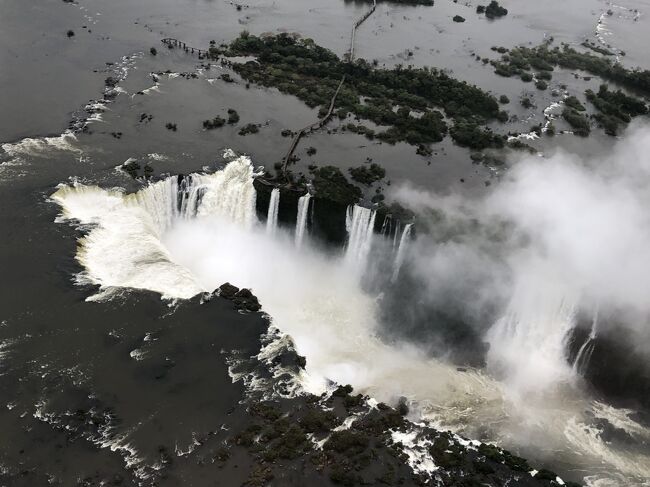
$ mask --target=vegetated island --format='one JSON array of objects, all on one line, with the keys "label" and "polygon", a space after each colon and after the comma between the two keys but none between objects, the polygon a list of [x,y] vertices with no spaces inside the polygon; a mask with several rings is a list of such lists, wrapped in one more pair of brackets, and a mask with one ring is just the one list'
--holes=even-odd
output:
[{"label": "vegetated island", "polygon": [[491,60],[496,74],[507,77],[514,76],[521,76],[534,70],[538,73],[543,72],[552,72],[554,67],[575,70],[582,70],[641,93],[645,95],[650,95],[650,70],[628,69],[609,58],[599,56],[589,53],[580,52],[566,44],[561,46],[550,47],[552,40],[534,48],[520,46],[509,50],[495,47],[492,49],[502,53],[501,61]]},{"label": "vegetated island", "polygon": [[[393,144],[402,141],[417,146],[421,152],[428,153],[428,144],[440,142],[448,133],[458,145],[478,150],[504,147],[506,140],[504,135],[494,133],[486,124],[493,120],[507,121],[508,114],[501,110],[496,98],[482,89],[463,81],[456,80],[440,70],[433,68],[416,68],[399,65],[392,69],[378,69],[377,63],[359,59],[351,63],[342,60],[329,50],[317,45],[310,39],[299,39],[296,35],[283,34],[261,37],[244,32],[228,45],[212,46],[207,55],[212,58],[243,56],[255,56],[255,60],[242,63],[232,62],[232,67],[245,81],[268,87],[276,87],[282,92],[294,95],[311,107],[320,107],[322,116],[326,113],[332,96],[345,74],[346,80],[336,100],[334,113],[341,119],[347,119],[349,115],[372,122],[386,128],[379,132],[367,127],[357,126],[356,131],[370,138]],[[445,116],[454,122],[449,128]]]},{"label": "vegetated island", "polygon": [[[491,48],[502,54],[501,60],[489,61],[495,68],[495,74],[506,77],[519,76],[524,83],[536,80],[536,86],[540,89],[546,89],[555,67],[573,70],[581,70],[618,84],[632,91],[650,97],[650,70],[628,69],[608,58],[577,51],[566,44],[550,48],[551,41],[534,48],[518,47],[509,50],[502,47]],[[614,91],[604,84],[600,86],[598,93],[589,90],[585,91],[586,98],[598,112],[591,116],[608,135],[618,135],[620,124],[628,124],[634,117],[648,114],[648,104],[642,99],[625,93],[619,89]],[[575,135],[587,136],[590,132],[590,124],[585,112],[585,108],[574,95],[565,100],[565,107],[562,116],[574,130]]]},{"label": "vegetated island", "polygon": [[508,14],[508,10],[500,5],[496,0],[492,0],[487,6],[482,5],[478,5],[476,9],[477,13],[481,14],[485,14],[487,18],[493,19],[505,16]]}]

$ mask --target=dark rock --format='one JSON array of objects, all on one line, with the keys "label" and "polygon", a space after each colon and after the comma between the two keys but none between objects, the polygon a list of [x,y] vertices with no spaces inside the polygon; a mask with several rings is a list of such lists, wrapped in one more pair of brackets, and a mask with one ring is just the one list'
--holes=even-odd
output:
[{"label": "dark rock", "polygon": [[260,310],[261,306],[256,296],[255,297],[249,289],[240,289],[228,283],[226,283],[218,288],[218,294],[219,296],[232,301],[239,310],[244,311],[255,312]]}]

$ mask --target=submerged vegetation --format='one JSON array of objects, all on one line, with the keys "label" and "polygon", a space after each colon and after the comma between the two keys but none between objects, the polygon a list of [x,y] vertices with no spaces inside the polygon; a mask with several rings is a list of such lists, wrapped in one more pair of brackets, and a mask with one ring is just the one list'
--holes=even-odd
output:
[{"label": "submerged vegetation", "polygon": [[573,70],[582,70],[610,81],[618,83],[627,88],[637,90],[646,95],[650,95],[650,70],[628,69],[610,59],[588,53],[580,52],[565,44],[550,49],[549,42],[537,47],[531,48],[521,46],[509,50],[505,49],[500,61],[492,60],[491,64],[495,67],[495,73],[504,77],[532,75],[531,71],[539,74],[546,72],[545,78],[550,80],[549,74],[557,67]]},{"label": "submerged vegetation", "polygon": [[[264,37],[257,37],[244,32],[229,45],[210,48],[209,55],[214,58],[221,56],[255,56],[257,60],[244,63],[233,63],[233,69],[246,81],[277,88],[281,91],[296,96],[311,107],[321,107],[321,115],[326,114],[329,103],[343,76],[347,77],[335,103],[335,114],[341,119],[353,117],[372,121],[384,129],[380,132],[369,129],[363,131],[364,135],[392,144],[402,141],[418,146],[441,141],[448,132],[459,145],[481,148],[502,147],[505,139],[484,127],[488,121],[504,119],[495,97],[473,85],[455,79],[442,71],[432,68],[415,68],[398,65],[393,69],[377,69],[363,59],[350,63],[339,58],[332,52],[315,44],[311,39],[300,39],[288,34]],[[450,130],[441,110],[454,122]]]},{"label": "submerged vegetation", "polygon": [[[615,82],[630,90],[650,96],[650,70],[628,69],[610,59],[589,53],[579,52],[565,44],[550,48],[552,40],[536,48],[518,47],[510,50],[495,47],[491,49],[503,54],[500,61],[491,60],[496,74],[506,77],[519,76],[523,82],[535,81],[536,87],[541,90],[548,89],[548,81],[552,79],[552,73],[556,67],[573,70],[582,70],[607,80]],[[648,114],[648,106],[644,100],[627,94],[620,90],[610,91],[606,85],[602,85],[597,94],[590,90],[585,91],[587,99],[599,113],[590,116],[610,135],[618,135],[620,124],[628,124],[633,117]],[[590,132],[590,120],[585,114],[587,108],[574,96],[569,96],[564,100],[565,108],[562,113],[562,118],[569,123],[576,135],[587,136]],[[530,108],[534,105],[527,96],[520,101],[525,108]]]}]

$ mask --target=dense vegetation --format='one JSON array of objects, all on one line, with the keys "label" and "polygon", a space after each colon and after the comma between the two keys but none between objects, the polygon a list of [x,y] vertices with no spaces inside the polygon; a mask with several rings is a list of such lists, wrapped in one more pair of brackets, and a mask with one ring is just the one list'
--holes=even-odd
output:
[{"label": "dense vegetation", "polygon": [[565,105],[576,110],[580,112],[584,112],[586,110],[585,108],[579,100],[574,96],[570,96],[564,99],[564,101]]},{"label": "dense vegetation", "polygon": [[573,128],[576,135],[584,136],[588,136],[590,132],[590,125],[588,119],[584,115],[580,113],[576,110],[570,107],[565,107],[562,113],[562,116],[569,124]]},{"label": "dense vegetation", "polygon": [[[330,51],[317,45],[310,39],[300,40],[291,35],[283,34],[263,38],[243,33],[229,45],[210,49],[210,55],[215,58],[223,54],[230,56],[243,55],[256,55],[256,61],[234,64],[233,69],[247,81],[278,88],[282,92],[295,95],[311,107],[321,107],[322,116],[343,75],[347,77],[335,103],[335,114],[343,120],[351,114],[357,118],[369,120],[385,128],[382,132],[369,131],[366,135],[391,143],[402,141],[418,146],[440,141],[449,132],[457,144],[473,147],[482,144],[480,148],[503,146],[503,136],[495,135],[484,126],[492,119],[507,119],[507,113],[500,114],[499,105],[494,97],[473,85],[451,78],[448,74],[436,69],[397,66],[393,70],[378,69],[361,58],[353,63],[344,62]],[[435,108],[441,108],[455,124],[450,131],[442,113]]]},{"label": "dense vegetation", "polygon": [[[551,49],[548,43],[534,48],[518,47],[505,52],[500,61],[491,61],[497,74],[505,77],[530,75],[531,70],[535,71],[539,80],[541,75],[546,79],[550,79],[550,73],[557,67],[574,70],[582,70],[620,84],[628,88],[650,95],[650,70],[628,69],[610,59],[588,53],[579,52],[565,44],[561,47],[557,46]],[[495,52],[502,49],[494,47]]]},{"label": "dense vegetation", "polygon": [[239,122],[240,118],[240,117],[237,111],[231,108],[227,109],[228,117],[227,123],[233,125]]},{"label": "dense vegetation", "polygon": [[313,178],[312,182],[315,192],[320,198],[347,205],[355,203],[362,197],[361,189],[348,182],[345,176],[338,167],[332,166],[324,166],[312,169]]},{"label": "dense vegetation", "polygon": [[259,132],[259,126],[256,124],[252,123],[248,123],[241,128],[238,133],[240,136],[244,136],[250,134],[255,134]]},{"label": "dense vegetation", "polygon": [[621,123],[628,124],[633,117],[648,114],[648,108],[644,101],[626,94],[619,90],[615,91],[610,91],[607,85],[601,85],[599,91],[595,93],[591,90],[586,91],[587,98],[599,112],[594,117],[607,134],[614,136],[618,134],[618,128]]},{"label": "dense vegetation", "polygon": [[487,7],[483,5],[478,5],[476,10],[478,14],[484,13],[487,17],[492,19],[497,18],[504,16],[508,14],[508,10],[500,6],[497,1],[493,0]]},{"label": "dense vegetation", "polygon": [[211,130],[217,128],[223,127],[226,122],[226,120],[219,116],[217,116],[210,120],[204,120],[202,124],[205,129],[207,130]]},{"label": "dense vegetation", "polygon": [[351,177],[356,182],[369,186],[385,177],[386,172],[382,167],[375,163],[371,163],[370,165],[364,165],[349,169]]}]

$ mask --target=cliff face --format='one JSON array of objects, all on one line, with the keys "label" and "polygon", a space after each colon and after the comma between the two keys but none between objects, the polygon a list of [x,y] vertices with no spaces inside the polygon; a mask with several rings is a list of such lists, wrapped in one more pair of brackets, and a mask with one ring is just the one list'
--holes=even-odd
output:
[{"label": "cliff face", "polygon": [[[245,404],[246,419],[239,428],[227,432],[214,458],[220,473],[244,485],[443,485],[447,486],[502,485],[532,486],[567,485],[554,473],[545,469],[534,470],[526,460],[494,446],[468,440],[447,431],[441,431],[408,421],[409,408],[404,398],[395,408],[353,392],[352,387],[332,384],[328,393],[316,396],[303,391],[299,383],[306,364],[305,359],[296,353],[291,338],[271,328],[262,339],[262,351],[255,357],[242,357],[232,362],[231,373],[236,383],[246,383]],[[233,286],[225,285],[217,293],[235,296]],[[248,301],[237,305],[242,313],[250,308]],[[242,470],[242,461],[246,461],[250,468]]]}]

